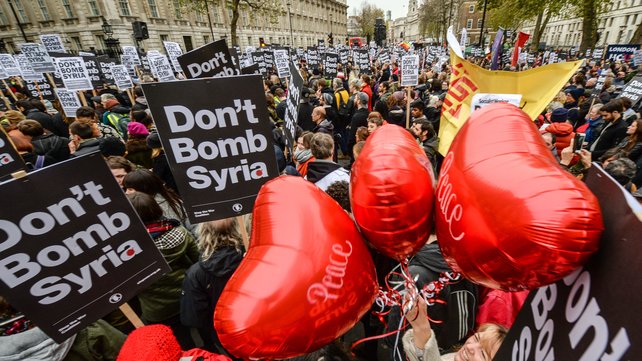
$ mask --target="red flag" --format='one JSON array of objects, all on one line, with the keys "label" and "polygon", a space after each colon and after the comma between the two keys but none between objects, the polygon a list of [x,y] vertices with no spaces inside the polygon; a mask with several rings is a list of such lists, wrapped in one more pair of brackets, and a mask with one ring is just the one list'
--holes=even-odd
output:
[{"label": "red flag", "polygon": [[519,56],[520,49],[523,48],[530,36],[531,35],[523,32],[519,32],[517,38],[514,48],[511,64],[514,68],[517,64]]}]

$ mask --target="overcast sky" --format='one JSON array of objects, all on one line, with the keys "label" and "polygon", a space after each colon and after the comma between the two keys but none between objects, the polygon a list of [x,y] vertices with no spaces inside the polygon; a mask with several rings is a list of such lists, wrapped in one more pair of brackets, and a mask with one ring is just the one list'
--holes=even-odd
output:
[{"label": "overcast sky", "polygon": [[[389,9],[392,13],[392,18],[393,20],[399,17],[405,16],[407,12],[408,0],[370,0],[366,1],[381,8],[384,10],[384,15]],[[354,11],[360,9],[361,5],[365,0],[347,0],[348,7],[348,14],[349,16],[354,14]]]}]

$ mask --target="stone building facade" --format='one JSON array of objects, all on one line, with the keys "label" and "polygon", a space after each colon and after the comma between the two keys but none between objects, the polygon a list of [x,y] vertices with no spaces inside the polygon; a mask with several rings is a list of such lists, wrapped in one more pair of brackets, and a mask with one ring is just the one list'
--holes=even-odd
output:
[{"label": "stone building facade", "polygon": [[[180,4],[179,0],[1,0],[0,5],[0,48],[4,47],[7,52],[17,52],[20,43],[37,41],[40,34],[54,33],[62,35],[66,48],[74,51],[94,49],[98,52],[107,50],[106,39],[102,26],[105,21],[113,27],[113,38],[119,40],[120,45],[136,45],[131,22],[142,21],[147,23],[150,38],[139,43],[142,49],[162,49],[162,41],[173,41],[181,44],[184,50],[189,50],[221,38],[231,39],[230,26],[232,11],[226,7],[225,0],[206,0],[209,10],[201,13]],[[237,26],[238,46],[259,46],[259,37],[269,44],[292,45],[302,47],[316,45],[319,39],[327,40],[329,33],[333,33],[335,42],[341,42],[347,35],[347,0],[260,0],[275,2],[282,10],[272,18],[265,12],[258,12],[247,9],[239,9],[240,15]],[[16,17],[21,21],[19,27]]]}]

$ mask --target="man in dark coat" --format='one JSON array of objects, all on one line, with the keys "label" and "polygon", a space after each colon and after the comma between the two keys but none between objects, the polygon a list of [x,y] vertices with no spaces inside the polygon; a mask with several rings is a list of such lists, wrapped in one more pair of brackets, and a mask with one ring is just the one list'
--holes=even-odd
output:
[{"label": "man in dark coat", "polygon": [[621,102],[616,99],[609,102],[601,108],[601,113],[606,125],[604,127],[597,137],[595,141],[590,145],[589,149],[592,153],[592,159],[598,160],[606,151],[616,146],[626,137],[627,125],[621,116],[624,110]]},{"label": "man in dark coat", "polygon": [[354,161],[352,149],[356,143],[356,133],[358,128],[362,126],[367,127],[368,121],[367,121],[369,113],[368,110],[368,106],[369,96],[364,92],[357,92],[354,97],[356,110],[354,114],[348,127],[348,137],[347,141],[349,153],[351,159],[351,163],[355,162]]}]

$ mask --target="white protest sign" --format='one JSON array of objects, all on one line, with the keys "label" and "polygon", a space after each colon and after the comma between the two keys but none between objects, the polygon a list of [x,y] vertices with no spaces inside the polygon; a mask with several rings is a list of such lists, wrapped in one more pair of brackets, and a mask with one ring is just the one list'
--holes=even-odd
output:
[{"label": "white protest sign", "polygon": [[16,61],[10,54],[0,54],[0,63],[5,69],[9,76],[20,76],[21,74],[20,69],[17,62]]},{"label": "white protest sign", "polygon": [[274,50],[274,57],[278,75],[279,78],[285,78],[290,76],[288,56],[288,51],[284,49]]},{"label": "white protest sign", "polygon": [[502,94],[482,93],[474,94],[471,105],[472,111],[477,110],[491,104],[498,103],[508,103],[520,107],[522,96],[521,94]]},{"label": "white protest sign", "polygon": [[38,81],[44,79],[43,74],[39,72],[35,72],[31,64],[26,57],[22,54],[15,57],[20,70],[21,76],[25,81]]},{"label": "white protest sign", "polygon": [[111,73],[113,77],[115,83],[120,90],[124,90],[134,87],[128,71],[125,65],[116,65],[111,67]]},{"label": "white protest sign", "polygon": [[149,59],[149,61],[152,72],[157,79],[162,82],[171,81],[175,81],[176,79],[171,66],[166,56],[160,55]]},{"label": "white protest sign", "polygon": [[2,64],[0,62],[0,79],[5,79],[9,78],[9,74],[8,73]]},{"label": "white protest sign", "polygon": [[40,39],[42,43],[45,47],[48,52],[66,53],[66,48],[65,50],[64,44],[59,34],[43,34],[45,35],[40,35]]},{"label": "white protest sign", "polygon": [[138,54],[137,48],[134,46],[124,45],[126,46],[122,46],[122,49],[123,55],[131,56],[133,61],[135,65],[141,65],[141,61]]},{"label": "white protest sign", "polygon": [[82,106],[82,105],[76,92],[72,91],[62,88],[55,88],[56,95],[65,114],[67,118],[75,118],[76,114],[76,110]]},{"label": "white protest sign", "polygon": [[62,79],[66,89],[74,91],[91,90],[93,89],[92,83],[85,65],[83,58],[79,57],[69,57],[65,58],[58,58],[56,62]]},{"label": "white protest sign", "polygon": [[55,71],[55,67],[52,59],[49,55],[46,49],[43,45],[34,43],[25,43],[21,45],[21,49],[22,53],[31,65],[34,71],[40,73],[53,72]]},{"label": "white protest sign", "polygon": [[402,57],[401,82],[401,86],[414,86],[418,85],[419,61],[418,55],[407,55]]},{"label": "white protest sign", "polygon": [[178,62],[177,58],[183,54],[181,47],[178,43],[174,42],[165,41],[163,43],[170,61],[176,72],[182,72],[182,69],[179,62]]}]

